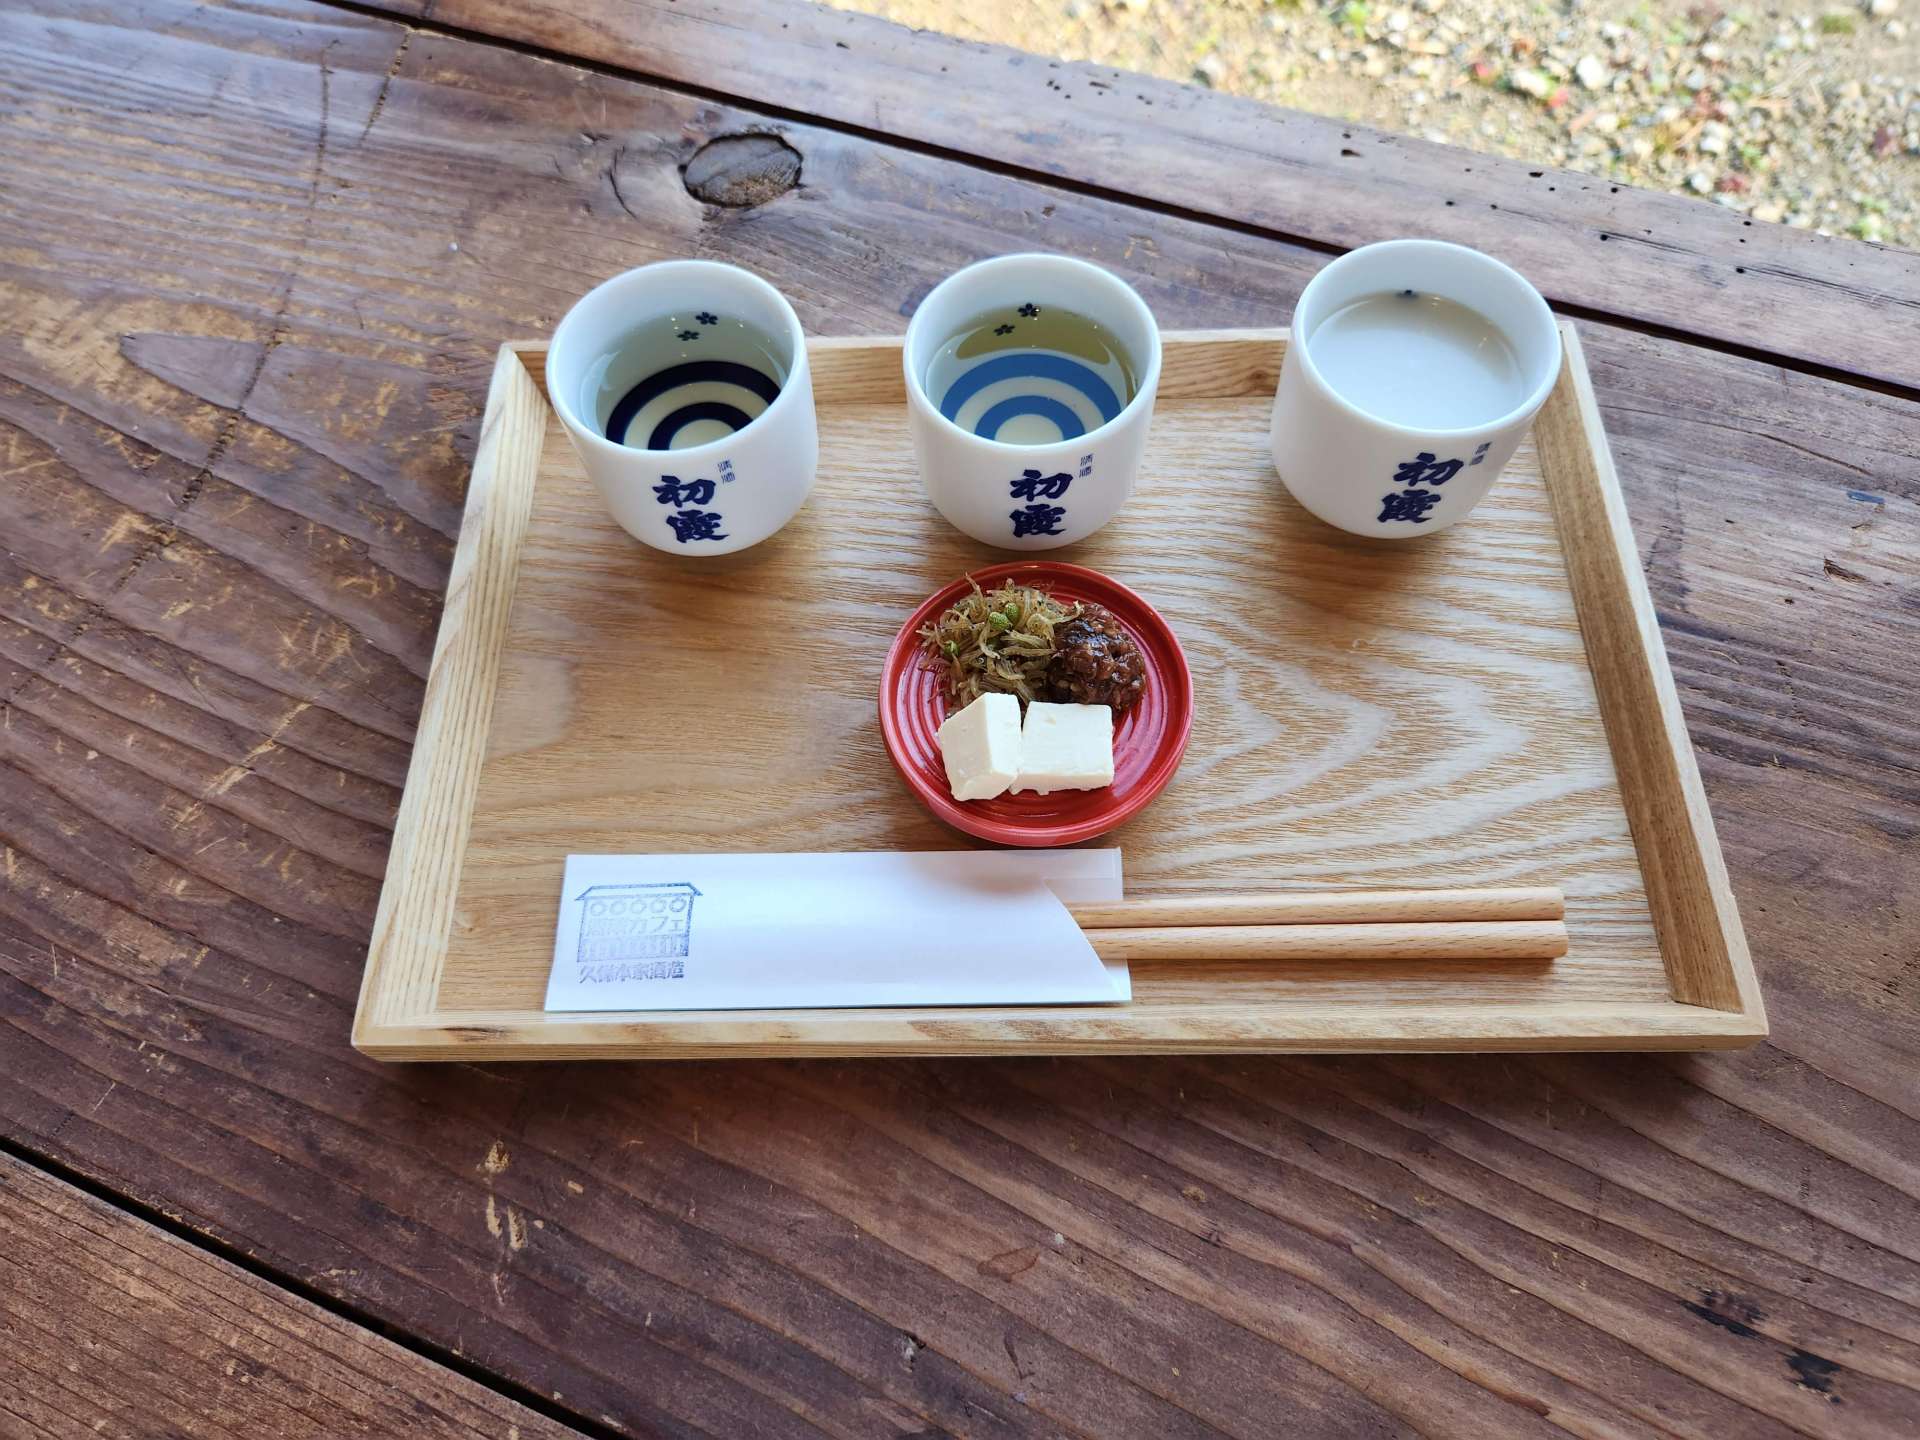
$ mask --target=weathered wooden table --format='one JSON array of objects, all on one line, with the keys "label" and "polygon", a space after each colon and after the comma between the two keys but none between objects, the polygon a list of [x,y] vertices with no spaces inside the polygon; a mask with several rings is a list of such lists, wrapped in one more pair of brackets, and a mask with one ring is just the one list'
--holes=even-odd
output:
[{"label": "weathered wooden table", "polygon": [[[0,959],[0,1432],[9,1435],[1243,1435],[1478,1434],[1893,1435],[1920,1433],[1920,522],[1920,265],[1913,256],[1749,223],[1726,210],[790,4],[721,0],[420,0],[421,16],[292,0],[9,0],[0,65]],[[619,268],[674,254],[724,256],[772,276],[814,333],[891,333],[937,278],[981,254],[1044,245],[1124,272],[1169,326],[1277,324],[1328,253],[1403,232],[1463,239],[1519,264],[1581,328],[1775,1028],[1766,1045],[1718,1055],[388,1068],[351,1052],[347,1032],[495,344],[545,332],[575,295]]]}]

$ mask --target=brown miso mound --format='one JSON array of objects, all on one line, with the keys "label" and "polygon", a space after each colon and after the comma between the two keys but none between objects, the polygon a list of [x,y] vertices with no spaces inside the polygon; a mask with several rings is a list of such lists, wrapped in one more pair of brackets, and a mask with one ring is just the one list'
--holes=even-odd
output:
[{"label": "brown miso mound", "polygon": [[1137,701],[1144,687],[1145,669],[1136,644],[1110,612],[1097,604],[1083,603],[1077,615],[1057,628],[1054,635],[1054,652],[1046,670],[1047,698],[1057,703],[1106,704],[1119,716]]}]

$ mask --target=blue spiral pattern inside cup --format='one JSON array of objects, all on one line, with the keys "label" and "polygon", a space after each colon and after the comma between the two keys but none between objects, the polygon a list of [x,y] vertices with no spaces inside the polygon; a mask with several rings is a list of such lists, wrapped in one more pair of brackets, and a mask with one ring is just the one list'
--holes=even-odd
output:
[{"label": "blue spiral pattern inside cup", "polygon": [[956,329],[932,354],[922,375],[928,397],[945,418],[963,430],[992,441],[1019,446],[1045,446],[1076,440],[1116,419],[1136,394],[1137,371],[1110,331],[1093,318],[1062,306],[1044,305],[1032,299],[979,314]]},{"label": "blue spiral pattern inside cup", "polygon": [[695,360],[673,365],[638,382],[613,406],[605,426],[608,440],[656,451],[706,443],[739,430],[764,411],[781,390],[778,381],[748,365],[725,360]]},{"label": "blue spiral pattern inside cup", "polygon": [[781,342],[744,319],[704,306],[690,308],[643,321],[621,335],[588,366],[584,377],[585,407],[594,414],[600,432],[611,442],[642,450],[673,451],[724,441],[756,420],[780,394],[790,370]]},{"label": "blue spiral pattern inside cup", "polygon": [[1052,351],[1016,350],[983,357],[960,374],[936,400],[944,417],[985,439],[998,439],[1011,421],[1031,416],[1057,429],[1057,435],[1035,434],[1033,425],[1022,426],[1019,444],[1074,439],[1116,418],[1123,402],[1108,381],[1083,361]]}]

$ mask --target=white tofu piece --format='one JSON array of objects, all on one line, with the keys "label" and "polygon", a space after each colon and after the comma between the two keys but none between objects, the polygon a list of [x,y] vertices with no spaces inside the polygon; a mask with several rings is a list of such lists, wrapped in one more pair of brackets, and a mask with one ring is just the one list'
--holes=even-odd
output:
[{"label": "white tofu piece", "polygon": [[1113,721],[1111,707],[1104,705],[1057,704],[1035,701],[1028,704],[1022,733],[1018,772],[1011,788],[1045,794],[1055,791],[1094,789],[1111,785],[1114,775],[1112,747]]},{"label": "white tofu piece", "polygon": [[936,735],[953,799],[960,801],[995,798],[1005,792],[1018,774],[1021,745],[1021,718],[1018,698],[1010,694],[986,693],[943,722]]}]

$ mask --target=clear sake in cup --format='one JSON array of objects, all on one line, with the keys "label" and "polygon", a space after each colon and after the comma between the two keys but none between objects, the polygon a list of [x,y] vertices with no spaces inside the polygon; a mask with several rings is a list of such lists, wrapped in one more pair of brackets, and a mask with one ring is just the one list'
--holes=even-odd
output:
[{"label": "clear sake in cup", "polygon": [[981,543],[1013,550],[1051,550],[1087,538],[1114,517],[1133,492],[1140,470],[1160,375],[1161,339],[1151,311],[1130,285],[1098,266],[1059,254],[1023,253],[982,260],[947,277],[920,303],[909,324],[902,351],[910,428],[925,494],[950,524]]},{"label": "clear sake in cup", "polygon": [[775,534],[800,510],[815,483],[819,443],[805,335],[789,302],[767,281],[738,267],[710,261],[673,260],[637,267],[601,283],[573,305],[556,329],[546,360],[547,392],[585,470],[617,523],[644,544],[685,556],[718,556],[745,549]]}]

